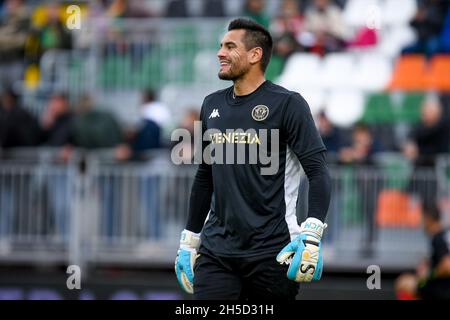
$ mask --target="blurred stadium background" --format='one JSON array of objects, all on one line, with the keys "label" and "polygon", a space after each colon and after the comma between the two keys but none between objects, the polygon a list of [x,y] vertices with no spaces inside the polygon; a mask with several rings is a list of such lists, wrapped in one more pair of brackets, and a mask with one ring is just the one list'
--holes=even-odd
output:
[{"label": "blurred stadium background", "polygon": [[[237,15],[251,17],[271,29],[276,43],[267,78],[303,95],[309,103],[319,130],[328,148],[333,184],[333,193],[324,245],[325,273],[322,282],[303,286],[298,299],[395,299],[394,278],[401,272],[414,269],[418,261],[428,254],[428,241],[421,225],[421,203],[428,200],[437,201],[447,224],[450,216],[450,178],[448,153],[450,144],[450,19],[449,2],[444,0],[173,0],[33,1],[1,0],[0,5],[0,217],[0,299],[91,299],[188,299],[177,286],[173,268],[180,233],[184,226],[195,165],[175,166],[170,160],[170,135],[173,129],[183,127],[191,131],[204,97],[211,92],[231,85],[217,79],[218,62],[215,54],[228,22]],[[66,289],[66,267],[72,264],[82,267],[82,290],[75,292]],[[377,264],[382,270],[382,289],[369,291],[366,286],[366,267]],[[307,212],[307,178],[301,181],[298,213],[301,220]],[[77,13],[81,19],[77,29]]]}]

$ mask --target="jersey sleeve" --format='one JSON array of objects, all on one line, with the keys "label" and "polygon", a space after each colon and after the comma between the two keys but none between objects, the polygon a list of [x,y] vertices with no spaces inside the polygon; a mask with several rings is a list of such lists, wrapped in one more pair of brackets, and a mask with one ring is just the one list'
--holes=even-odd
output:
[{"label": "jersey sleeve", "polygon": [[285,108],[283,116],[282,130],[286,137],[288,146],[296,155],[300,161],[305,158],[311,155],[319,152],[326,151],[324,144],[316,127],[309,107],[306,101],[297,93],[293,93],[288,99]]}]

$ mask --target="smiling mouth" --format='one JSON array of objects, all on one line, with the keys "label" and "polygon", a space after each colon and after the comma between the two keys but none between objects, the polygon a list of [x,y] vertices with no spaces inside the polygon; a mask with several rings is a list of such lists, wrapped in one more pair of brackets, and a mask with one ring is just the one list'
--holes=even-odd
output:
[{"label": "smiling mouth", "polygon": [[230,66],[230,63],[229,62],[221,61],[220,64],[221,67],[225,67]]}]

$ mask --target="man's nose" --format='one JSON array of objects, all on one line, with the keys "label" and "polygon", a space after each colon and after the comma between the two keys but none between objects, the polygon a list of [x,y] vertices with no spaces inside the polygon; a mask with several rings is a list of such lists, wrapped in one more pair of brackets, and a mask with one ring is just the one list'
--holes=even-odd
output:
[{"label": "man's nose", "polygon": [[217,53],[217,57],[220,59],[224,58],[225,56],[223,48],[219,49]]}]

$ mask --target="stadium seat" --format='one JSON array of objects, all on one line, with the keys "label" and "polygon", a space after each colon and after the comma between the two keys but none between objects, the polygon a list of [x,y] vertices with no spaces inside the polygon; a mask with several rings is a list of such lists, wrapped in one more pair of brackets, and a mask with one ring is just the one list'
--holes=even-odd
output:
[{"label": "stadium seat", "polygon": [[443,91],[450,92],[450,55],[435,55],[432,59],[430,65],[429,73],[427,77],[427,85],[428,89],[433,90]]},{"label": "stadium seat", "polygon": [[273,82],[277,82],[279,77],[282,73],[284,69],[285,61],[284,59],[278,56],[272,56],[272,57],[268,66],[265,74],[266,78],[267,79]]},{"label": "stadium seat", "polygon": [[156,87],[160,84],[165,80],[165,61],[159,54],[158,50],[149,52],[143,57],[142,64],[142,72],[143,80],[142,80],[147,87]]},{"label": "stadium seat", "polygon": [[322,111],[326,102],[326,91],[319,88],[300,88],[298,89],[294,89],[293,91],[297,92],[303,96],[303,97],[307,102],[310,108],[312,115],[314,116],[318,115],[319,112]]},{"label": "stadium seat", "polygon": [[373,9],[374,8],[380,8],[381,2],[380,0],[348,0],[346,4],[344,9],[343,16],[344,20],[348,26],[353,27],[359,27],[366,26],[368,20]]},{"label": "stadium seat", "polygon": [[410,21],[414,16],[417,10],[417,0],[385,0],[381,7],[381,17],[384,25],[389,26],[397,26],[408,25]]},{"label": "stadium seat", "polygon": [[374,92],[383,90],[388,84],[392,74],[392,66],[390,61],[385,57],[379,54],[363,54],[360,58],[357,64],[356,63],[355,73],[353,78],[354,86],[365,91]]},{"label": "stadium seat", "polygon": [[354,77],[356,70],[354,67],[355,65],[355,59],[353,55],[349,53],[333,53],[325,56],[322,68],[320,74],[321,81],[320,82],[323,86],[329,89],[347,88],[351,88],[354,83]]},{"label": "stadium seat", "polygon": [[351,126],[357,122],[362,116],[364,112],[364,96],[362,92],[357,90],[336,90],[331,92],[326,104],[325,109],[325,113],[332,123],[339,127],[343,128],[347,128]]},{"label": "stadium seat", "polygon": [[408,93],[404,95],[400,108],[397,114],[397,121],[411,124],[419,122],[421,117],[421,109],[425,94],[422,92],[411,92],[413,93]]},{"label": "stadium seat", "polygon": [[425,56],[413,54],[409,55],[400,56],[397,61],[394,70],[391,81],[390,82],[388,88],[390,90],[418,91],[426,89],[426,60]]},{"label": "stadium seat", "polygon": [[421,220],[421,210],[420,203],[415,201],[414,199],[404,192],[394,189],[388,189],[381,191],[378,197],[376,217],[377,225],[381,227],[403,227],[416,228],[420,226]]},{"label": "stadium seat", "polygon": [[389,94],[380,93],[376,93],[368,96],[365,107],[364,113],[361,120],[363,122],[370,125],[383,124],[390,124],[395,122],[395,114],[393,105]]},{"label": "stadium seat", "polygon": [[318,76],[321,63],[321,59],[318,55],[314,54],[306,53],[296,53],[291,56],[287,61],[283,72],[280,76],[278,80],[279,84],[288,88],[294,88],[300,86],[305,86],[310,87],[319,85],[319,78]]},{"label": "stadium seat", "polygon": [[382,29],[380,36],[380,43],[378,47],[378,52],[387,57],[392,59],[396,58],[403,48],[409,44],[413,43],[416,39],[416,35],[413,29],[408,25],[398,26]]}]

